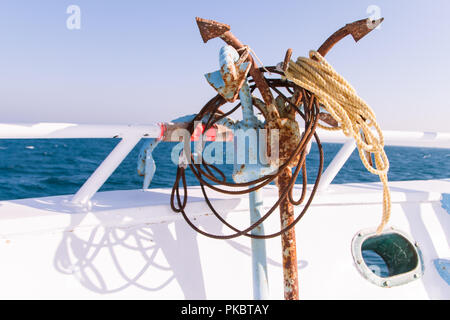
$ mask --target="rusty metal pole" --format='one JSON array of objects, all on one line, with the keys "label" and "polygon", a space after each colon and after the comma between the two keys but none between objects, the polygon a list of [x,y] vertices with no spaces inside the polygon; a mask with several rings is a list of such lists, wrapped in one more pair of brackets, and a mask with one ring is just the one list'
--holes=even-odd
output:
[{"label": "rusty metal pole", "polygon": [[[284,293],[285,300],[298,300],[299,296],[298,277],[297,255],[295,227],[281,235],[283,267]],[[281,226],[283,228],[294,222],[294,207],[287,197],[281,201],[279,209],[280,213]],[[278,177],[278,186],[280,197],[282,192],[289,184],[292,177],[292,171],[290,167],[283,170]]]},{"label": "rusty metal pole", "polygon": [[[283,255],[284,293],[285,300],[299,300],[298,274],[296,243],[295,229],[293,228],[281,235]],[[372,21],[365,19],[348,24],[336,32],[325,41],[317,51],[324,57],[335,44],[350,33],[356,42],[378,26],[384,20],[382,19]],[[295,218],[293,204],[286,198],[280,204],[281,225],[284,227],[292,223]],[[279,193],[281,197],[282,191],[288,187],[292,178],[292,169],[289,165],[280,175],[278,178]],[[289,50],[286,56],[290,58],[291,53]],[[287,63],[285,60],[282,67],[287,67]],[[299,95],[302,94],[298,92],[295,94]],[[332,123],[331,120],[326,122]]]}]

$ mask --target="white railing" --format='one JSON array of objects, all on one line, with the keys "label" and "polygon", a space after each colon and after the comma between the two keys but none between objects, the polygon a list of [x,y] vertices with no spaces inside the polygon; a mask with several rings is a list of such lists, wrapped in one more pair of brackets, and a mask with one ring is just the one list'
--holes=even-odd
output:
[{"label": "white railing", "polygon": [[[426,132],[396,131],[383,131],[385,141],[385,145],[394,146],[430,147],[435,148],[450,148],[450,133]],[[320,191],[326,190],[356,148],[356,145],[352,137],[347,137],[341,132],[322,130],[317,131],[322,142],[337,143],[344,143],[343,146],[333,159],[324,172],[321,178],[318,189]]]},{"label": "white railing", "polygon": [[[61,123],[37,123],[35,124],[0,124],[0,139],[46,139],[69,138],[122,138],[120,142],[86,181],[72,198],[72,204],[86,205],[89,201],[142,138],[156,138],[161,136],[161,128],[159,124],[143,125],[96,125]],[[443,148],[450,148],[450,133],[393,131],[384,131],[385,145]],[[318,129],[318,134],[322,142],[339,143],[345,143],[341,149],[326,169],[321,179],[319,190],[325,190],[330,184],[353,152],[356,146],[352,139],[344,136],[341,132],[327,131]]]},{"label": "white railing", "polygon": [[94,172],[81,187],[73,197],[71,201],[74,204],[78,204],[82,205],[87,204],[90,200],[122,162],[131,151],[143,137],[148,138],[158,138],[161,134],[161,128],[159,124],[147,125],[93,125],[62,123],[39,123],[35,124],[0,124],[0,139],[40,139],[71,138],[122,138],[120,142],[111,152]]},{"label": "white railing", "polygon": [[36,123],[30,124],[26,123],[4,124],[0,123],[0,139],[38,139],[71,138],[122,138],[132,136],[151,137],[158,137],[161,133],[161,128],[159,124],[143,125],[100,125],[84,124],[62,123]]}]

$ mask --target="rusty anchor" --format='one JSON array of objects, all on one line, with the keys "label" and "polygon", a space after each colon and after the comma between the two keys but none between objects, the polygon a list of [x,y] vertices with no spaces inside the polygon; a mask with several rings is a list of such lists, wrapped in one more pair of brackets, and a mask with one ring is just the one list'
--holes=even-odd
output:
[{"label": "rusty anchor", "polygon": [[[267,83],[260,70],[255,67],[255,63],[251,55],[247,55],[247,59],[251,62],[252,66],[250,70],[250,74],[253,78],[260,92],[264,102],[256,100],[264,114],[266,121],[266,128],[270,130],[278,130],[279,134],[279,161],[287,160],[292,153],[292,149],[296,147],[300,139],[300,134],[298,125],[293,117],[289,117],[289,113],[283,112],[284,118],[280,118],[280,110],[285,111],[280,100],[276,101],[273,96]],[[295,231],[292,227],[290,230],[282,234],[282,244],[283,256],[283,269],[285,288],[285,299],[298,299],[298,287],[297,264],[295,238]],[[200,33],[205,43],[211,39],[216,37],[220,37],[228,44],[239,50],[246,47],[230,32],[230,26],[215,21],[198,18],[196,18]],[[293,207],[286,198],[280,203],[280,209],[281,223],[282,227],[287,225],[293,221],[294,217]],[[292,166],[288,166],[280,175],[278,179],[278,185],[280,192],[290,184],[282,185],[287,179],[292,178]],[[268,142],[269,153],[271,142]],[[296,159],[291,162],[294,163]]]},{"label": "rusty anchor", "polygon": [[[282,171],[278,173],[277,184],[281,200],[279,204],[281,223],[282,228],[293,224],[295,220],[293,205],[286,195],[286,190],[292,189],[292,169],[298,163],[304,163],[307,150],[298,155],[296,159],[292,159],[291,155],[298,146],[302,136],[298,124],[295,120],[295,113],[292,106],[297,107],[312,108],[304,103],[305,90],[295,86],[290,102],[283,100],[281,94],[275,100],[265,78],[249,53],[245,57],[243,53],[239,59],[240,63],[234,66],[230,66],[230,70],[234,70],[230,77],[234,86],[227,86],[228,79],[223,79],[224,73],[220,73],[210,74],[209,81],[215,83],[214,88],[228,101],[236,101],[237,93],[241,87],[242,78],[248,72],[253,79],[264,101],[252,97],[253,104],[262,111],[266,120],[265,126],[270,130],[279,130],[280,151],[279,158],[281,163],[289,161]],[[296,240],[294,227],[281,234],[283,263],[284,293],[285,299],[298,299],[298,278]],[[334,33],[317,49],[322,56],[326,55],[335,44],[348,35],[352,35],[355,41],[358,41],[381,23],[383,19],[374,20],[364,19],[346,25]],[[216,21],[197,18],[196,19],[204,43],[214,38],[219,37],[229,45],[239,51],[247,49],[230,31],[230,26]],[[337,126],[336,122],[329,114],[321,112],[318,118],[332,126]],[[287,67],[292,51],[288,50],[284,61],[281,65],[282,70]],[[314,95],[310,95],[309,100],[314,105]],[[248,66],[243,65],[244,61],[250,63],[250,68],[247,72]],[[309,130],[314,134],[315,127]],[[301,161],[296,161],[301,156]]]}]

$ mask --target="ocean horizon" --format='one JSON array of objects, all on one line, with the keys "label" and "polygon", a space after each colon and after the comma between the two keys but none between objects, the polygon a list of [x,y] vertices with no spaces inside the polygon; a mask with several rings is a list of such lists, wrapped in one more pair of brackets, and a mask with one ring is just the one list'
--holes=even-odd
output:
[{"label": "ocean horizon", "polygon": [[[119,141],[118,139],[12,139],[10,140],[0,140],[0,200],[7,200],[70,194],[75,193],[100,164]],[[450,177],[450,151],[447,149],[385,146],[385,150],[390,162],[390,168],[388,176],[390,181],[441,179]],[[138,154],[143,142],[142,140],[132,151],[102,187],[99,191],[138,189],[142,188],[143,177],[138,176],[136,167]],[[156,148],[153,153],[157,169],[150,188],[171,188],[174,181],[176,172],[176,167],[170,159],[171,150],[175,143],[160,143]],[[377,176],[369,173],[362,164],[356,149],[333,181],[337,184],[363,182],[374,182],[379,181]],[[314,183],[317,171],[319,157],[317,145],[313,144],[311,151],[307,158],[308,178],[308,183]],[[324,168],[329,164],[342,145],[329,143],[323,143],[325,159]],[[197,181],[191,172],[187,170],[187,185],[198,185]],[[219,165],[219,166],[230,179],[233,165]],[[301,177],[296,183],[301,183]]]}]

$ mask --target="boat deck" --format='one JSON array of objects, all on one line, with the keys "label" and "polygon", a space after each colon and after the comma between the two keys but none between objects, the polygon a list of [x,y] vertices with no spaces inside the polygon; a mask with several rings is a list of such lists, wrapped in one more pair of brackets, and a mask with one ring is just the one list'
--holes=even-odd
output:
[{"label": "boat deck", "polygon": [[[58,196],[0,202],[0,298],[48,298],[219,299],[252,299],[252,280],[250,240],[242,237],[230,240],[213,240],[198,234],[187,225],[180,214],[172,212],[169,205],[170,189],[139,190],[97,192],[88,206],[74,206],[70,202],[72,196]],[[300,299],[450,299],[450,287],[435,267],[435,259],[450,259],[450,216],[446,193],[450,193],[450,179],[443,180],[390,182],[392,197],[392,216],[389,225],[408,233],[419,244],[425,265],[424,277],[405,285],[389,288],[381,288],[365,280],[355,268],[351,252],[351,242],[354,235],[362,229],[375,228],[381,220],[381,185],[377,183],[332,184],[327,190],[317,194],[308,212],[296,227],[299,275]],[[230,233],[210,212],[204,201],[199,187],[190,187],[187,213],[202,229],[218,234]],[[210,192],[212,203],[228,220],[240,228],[245,228],[249,222],[247,197],[236,197]],[[283,299],[280,238],[266,240],[270,296],[274,299]],[[277,198],[276,186],[267,186],[263,191],[264,207],[269,208]],[[280,226],[278,212],[274,213],[265,223],[266,232],[277,231]]]}]

